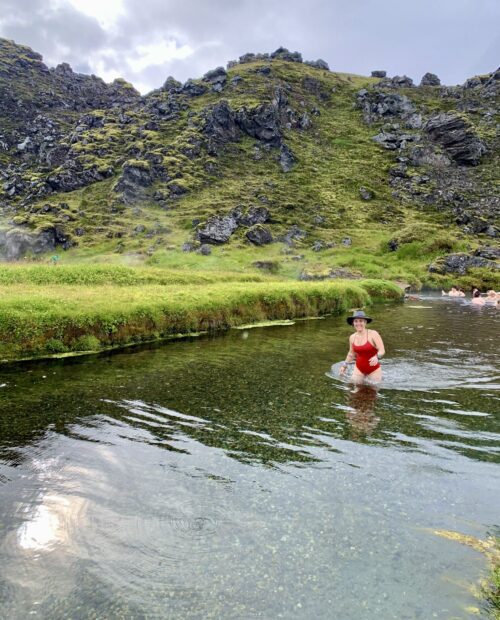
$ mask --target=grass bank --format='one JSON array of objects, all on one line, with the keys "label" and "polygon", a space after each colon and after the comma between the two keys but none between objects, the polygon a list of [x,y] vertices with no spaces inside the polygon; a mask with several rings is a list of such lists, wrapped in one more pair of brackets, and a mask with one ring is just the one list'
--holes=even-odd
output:
[{"label": "grass bank", "polygon": [[169,283],[165,285],[142,283],[125,286],[116,283],[82,284],[15,282],[0,285],[0,359],[14,359],[24,357],[34,357],[66,352],[91,351],[168,337],[173,335],[219,330],[252,322],[345,312],[354,307],[362,307],[381,300],[395,301],[401,298],[401,290],[392,283],[376,280],[321,282],[316,283],[277,281],[270,280],[261,282],[230,281],[190,284]]}]

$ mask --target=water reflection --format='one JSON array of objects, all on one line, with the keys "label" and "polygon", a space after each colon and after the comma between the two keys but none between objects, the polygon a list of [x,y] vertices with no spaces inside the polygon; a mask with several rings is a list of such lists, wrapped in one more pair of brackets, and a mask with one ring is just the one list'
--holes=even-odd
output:
[{"label": "water reflection", "polygon": [[349,438],[355,440],[359,440],[368,436],[375,430],[380,421],[380,417],[377,416],[374,411],[378,393],[377,388],[365,385],[355,386],[348,390],[348,404],[351,410],[346,412],[346,418],[351,430]]}]

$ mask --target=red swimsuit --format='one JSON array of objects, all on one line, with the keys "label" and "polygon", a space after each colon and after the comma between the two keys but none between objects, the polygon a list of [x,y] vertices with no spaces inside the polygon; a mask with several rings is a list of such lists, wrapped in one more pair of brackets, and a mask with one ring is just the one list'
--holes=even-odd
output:
[{"label": "red swimsuit", "polygon": [[368,340],[365,344],[358,346],[353,343],[352,347],[354,352],[356,353],[356,366],[359,371],[365,375],[369,375],[376,370],[381,367],[379,363],[372,367],[369,363],[370,358],[378,353],[377,349]]}]

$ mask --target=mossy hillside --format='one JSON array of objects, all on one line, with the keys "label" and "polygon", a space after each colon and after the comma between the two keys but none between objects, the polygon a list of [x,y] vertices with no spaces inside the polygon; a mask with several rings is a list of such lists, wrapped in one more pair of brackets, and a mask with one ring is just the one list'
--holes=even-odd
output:
[{"label": "mossy hillside", "polygon": [[[376,79],[324,71],[296,63],[274,60],[237,65],[228,71],[228,82],[222,93],[209,92],[197,97],[183,97],[174,118],[155,117],[156,129],[144,129],[150,117],[148,107],[153,101],[168,104],[168,93],[156,90],[140,105],[126,110],[127,122],[122,124],[119,110],[108,109],[93,112],[103,120],[103,126],[83,131],[71,146],[83,168],[113,169],[114,177],[72,192],[50,195],[50,203],[64,202],[70,206],[71,216],[45,216],[41,210],[47,199],[39,201],[21,215],[23,225],[40,230],[56,223],[78,245],[63,255],[63,261],[90,260],[93,255],[122,255],[126,263],[129,259],[174,267],[189,265],[202,269],[250,269],[255,260],[275,259],[283,276],[297,277],[306,266],[322,269],[339,266],[352,267],[364,276],[397,278],[426,283],[432,279],[426,269],[433,256],[446,253],[432,242],[447,235],[453,246],[473,249],[484,240],[481,236],[465,238],[445,213],[394,199],[388,180],[388,171],[396,158],[371,140],[383,124],[366,125],[354,104],[358,90],[376,83]],[[204,131],[205,117],[209,108],[225,98],[233,110],[250,109],[272,100],[279,85],[286,91],[290,105],[297,113],[308,112],[313,124],[310,128],[285,130],[284,138],[297,162],[289,174],[280,170],[278,149],[266,149],[248,136],[225,146],[217,157],[206,152]],[[256,249],[247,242],[244,229],[238,229],[224,249],[215,248],[211,256],[185,255],[179,249],[194,233],[193,221],[205,220],[215,213],[225,213],[237,206],[265,205],[271,212],[270,228],[275,239],[295,223],[308,232],[305,240],[296,243],[297,254],[304,254],[304,264],[279,254],[287,249],[280,243]],[[159,155],[169,180],[158,179],[134,204],[122,204],[115,190],[123,164],[134,162],[138,166],[149,166],[147,156]],[[381,250],[401,229],[419,223],[432,228],[427,243],[391,253]],[[438,96],[436,89],[430,87],[400,91],[429,110],[446,110],[450,101]],[[467,172],[491,183],[495,178],[495,157],[492,153],[477,170]],[[336,244],[334,249],[313,253],[310,248],[315,240]],[[363,201],[358,193],[361,185],[373,192],[373,200]],[[186,192],[181,196],[169,197],[169,187],[173,183]],[[167,203],[160,206],[153,196],[156,191],[167,197]],[[352,247],[343,249],[341,242],[346,235],[353,239]],[[268,77],[259,71],[265,63],[272,68]],[[230,80],[237,75],[242,79],[237,85]],[[83,234],[75,235],[76,228],[83,229]]]},{"label": "mossy hillside", "polygon": [[105,347],[122,345],[184,333],[221,329],[256,321],[320,315],[326,313],[346,311],[353,306],[363,306],[375,300],[398,300],[402,296],[399,288],[388,283],[372,281],[352,283],[339,281],[334,283],[262,282],[223,283],[190,287],[174,285],[169,286],[147,285],[126,287],[109,285],[90,286],[14,284],[0,286],[0,357],[7,358],[80,350],[92,337]]}]

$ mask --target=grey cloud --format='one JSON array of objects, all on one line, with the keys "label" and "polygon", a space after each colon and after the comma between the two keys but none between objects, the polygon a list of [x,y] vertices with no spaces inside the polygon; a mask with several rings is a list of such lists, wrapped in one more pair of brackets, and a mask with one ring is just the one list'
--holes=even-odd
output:
[{"label": "grey cloud", "polygon": [[[407,74],[417,80],[428,70],[437,73],[445,83],[460,83],[472,75],[495,70],[500,54],[500,43],[495,27],[500,17],[500,4],[493,0],[422,0],[412,4],[395,0],[311,0],[306,4],[297,0],[186,0],[124,0],[124,10],[111,31],[104,31],[97,21],[79,12],[69,5],[56,6],[41,0],[26,0],[21,9],[15,0],[3,0],[0,18],[0,34],[29,45],[55,62],[68,61],[75,69],[90,66],[98,56],[105,70],[113,70],[132,82],[150,89],[160,86],[169,74],[181,80],[202,75],[207,70],[249,51],[272,51],[280,45],[299,51],[308,59],[324,58],[334,70],[366,74],[375,68],[385,69],[391,74]],[[168,62],[154,61],[141,71],[134,71],[130,63],[139,46],[174,39],[178,46],[189,45],[195,52],[186,59],[174,59]]]}]

